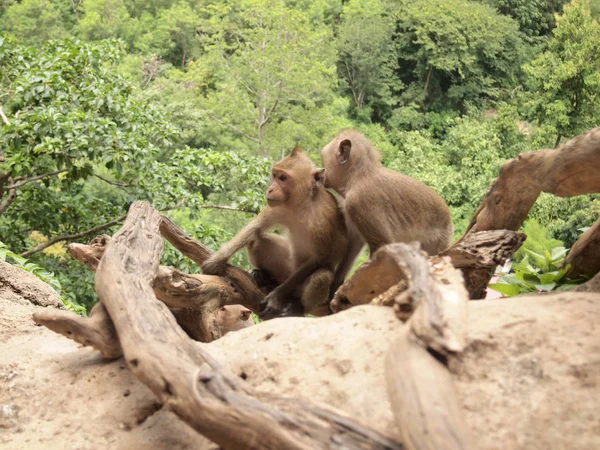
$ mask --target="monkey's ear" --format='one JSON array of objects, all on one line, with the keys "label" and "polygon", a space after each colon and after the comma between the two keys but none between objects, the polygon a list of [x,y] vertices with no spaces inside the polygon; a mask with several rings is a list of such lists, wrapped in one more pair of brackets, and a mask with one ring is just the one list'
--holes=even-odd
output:
[{"label": "monkey's ear", "polygon": [[299,156],[304,154],[303,150],[297,145],[296,145],[289,156],[294,157]]},{"label": "monkey's ear", "polygon": [[312,172],[312,176],[314,181],[314,186],[319,187],[320,187],[324,185],[325,177],[325,170],[324,168],[321,168],[317,169]]},{"label": "monkey's ear", "polygon": [[345,164],[349,160],[352,144],[350,140],[348,139],[344,139],[346,140],[341,141],[338,148],[337,155],[337,161],[339,165]]}]

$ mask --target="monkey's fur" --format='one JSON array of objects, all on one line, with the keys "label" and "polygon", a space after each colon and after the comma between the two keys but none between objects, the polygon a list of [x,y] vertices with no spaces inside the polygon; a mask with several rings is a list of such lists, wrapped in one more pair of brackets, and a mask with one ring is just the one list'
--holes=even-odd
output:
[{"label": "monkey's fur", "polygon": [[327,172],[325,185],[337,191],[344,199],[346,213],[354,224],[369,247],[371,255],[380,247],[389,243],[419,241],[425,251],[432,256],[450,247],[453,229],[449,208],[443,199],[433,190],[421,182],[405,175],[383,167],[380,155],[369,141],[359,131],[348,129],[342,131],[322,149],[323,165]]},{"label": "monkey's fur", "polygon": [[[349,245],[348,231],[341,206],[332,193],[328,192],[323,185],[324,169],[319,169],[300,148],[295,148],[290,155],[272,166],[271,183],[266,193],[268,204],[253,221],[246,226],[229,242],[225,244],[202,265],[203,273],[222,275],[230,257],[243,247],[247,247],[252,265],[269,273],[280,284],[265,297],[264,310],[260,314],[262,318],[271,318],[276,316],[306,313],[321,315],[329,313],[329,294],[341,284],[357,253],[356,249]],[[266,231],[276,226],[283,226],[287,231],[287,238]]]}]

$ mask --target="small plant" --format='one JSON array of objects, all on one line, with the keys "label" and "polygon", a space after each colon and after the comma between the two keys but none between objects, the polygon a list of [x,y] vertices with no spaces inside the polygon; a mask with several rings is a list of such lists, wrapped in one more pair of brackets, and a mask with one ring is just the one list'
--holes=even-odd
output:
[{"label": "small plant", "polygon": [[532,292],[539,292],[568,289],[584,281],[583,279],[570,279],[565,276],[571,265],[561,267],[568,251],[565,247],[559,246],[551,249],[546,249],[541,253],[535,252],[529,249],[525,249],[525,255],[522,260],[513,266],[514,273],[510,273],[501,277],[497,283],[488,285],[490,288],[507,296],[512,296],[523,293]]},{"label": "small plant", "polygon": [[80,315],[84,315],[86,311],[84,306],[78,304],[75,300],[66,295],[63,291],[60,283],[53,273],[46,270],[42,267],[34,263],[30,262],[25,258],[9,250],[7,246],[2,242],[0,240],[0,260],[7,262],[19,268],[32,274],[44,282],[50,285],[59,295],[66,308]]}]

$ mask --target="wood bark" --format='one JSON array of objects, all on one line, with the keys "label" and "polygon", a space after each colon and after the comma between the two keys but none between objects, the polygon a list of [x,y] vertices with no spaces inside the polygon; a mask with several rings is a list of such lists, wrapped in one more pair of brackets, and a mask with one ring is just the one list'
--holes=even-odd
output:
[{"label": "wood bark", "polygon": [[525,234],[507,230],[492,230],[490,231],[471,233],[448,249],[440,254],[440,256],[448,256],[452,260],[452,264],[462,271],[466,287],[471,299],[480,299],[485,297],[487,285],[496,266],[501,265],[520,247],[526,238]]},{"label": "wood bark", "polygon": [[[485,294],[485,289],[489,280],[489,274],[496,266],[504,263],[521,245],[525,238],[523,233],[505,230],[494,230],[490,231],[473,233],[444,252],[439,256],[448,256],[455,267],[461,269],[470,298],[482,298]],[[372,259],[357,269],[353,275],[338,289],[331,304],[332,310],[336,312],[353,306],[372,302],[382,305],[389,304],[394,299],[398,300],[398,294],[406,288],[406,275],[399,267],[398,263],[392,253],[378,251],[373,255]],[[404,305],[404,314],[408,317],[412,311],[410,305]],[[434,261],[436,257],[431,257],[430,261]]]},{"label": "wood bark", "polygon": [[427,259],[417,248],[404,244],[391,244],[379,250],[388,253],[408,280],[409,287],[399,297],[394,309],[404,319],[403,305],[412,304],[415,311],[392,344],[386,358],[386,381],[393,411],[405,445],[409,449],[465,449],[476,448],[471,433],[464,420],[464,414],[457,398],[450,373],[444,363],[445,355],[462,351],[465,345],[467,292],[463,285],[461,273],[453,267],[448,257]]},{"label": "wood bark", "polygon": [[571,279],[583,275],[592,277],[600,272],[600,218],[596,223],[583,233],[571,248],[565,262],[571,266],[567,274]]},{"label": "wood bark", "polygon": [[111,319],[103,305],[99,302],[92,309],[88,318],[81,317],[70,311],[60,310],[52,308],[48,308],[37,311],[33,314],[33,319],[37,324],[45,326],[55,332],[63,335],[85,346],[91,346],[100,352],[105,359],[114,359],[120,357],[122,354],[121,346]]},{"label": "wood bark", "polygon": [[[161,216],[160,233],[166,239],[183,254],[200,266],[212,253],[208,248],[188,235],[165,216]],[[223,277],[239,295],[240,301],[232,304],[241,304],[257,313],[260,309],[260,304],[264,296],[263,292],[257,287],[252,278],[247,272],[234,266],[228,265],[227,269]]]},{"label": "wood bark", "polygon": [[96,271],[96,290],[112,320],[121,343],[127,366],[167,407],[200,433],[227,449],[343,449],[347,448],[368,449],[402,449],[402,445],[335,412],[316,407],[300,400],[268,396],[268,403],[257,400],[258,395],[252,392],[242,380],[224,371],[204,349],[196,345],[179,327],[165,305],[157,299],[150,284],[159,269],[158,259],[162,249],[162,240],[159,234],[160,214],[145,202],[136,202],[132,206],[124,225],[108,244],[106,251]]},{"label": "wood bark", "polygon": [[[600,192],[600,126],[572,139],[560,147],[553,149],[544,149],[520,155],[502,166],[499,176],[490,186],[481,204],[471,220],[464,235],[458,240],[457,244],[464,240],[473,233],[490,230],[518,230],[526,219],[531,208],[541,193],[545,192],[561,197],[567,197]],[[483,270],[466,274],[467,282],[473,286],[470,290],[473,298],[481,298],[493,273],[486,274]]]}]

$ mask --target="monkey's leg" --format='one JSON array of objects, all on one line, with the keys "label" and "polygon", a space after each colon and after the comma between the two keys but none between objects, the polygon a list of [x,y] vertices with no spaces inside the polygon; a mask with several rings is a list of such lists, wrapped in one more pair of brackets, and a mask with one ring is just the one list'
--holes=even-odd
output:
[{"label": "monkey's leg", "polygon": [[289,240],[282,236],[271,233],[259,233],[249,244],[247,248],[249,260],[253,267],[266,272],[275,280],[277,285],[281,284],[291,275],[292,271],[291,252]]},{"label": "monkey's leg", "polygon": [[302,295],[301,300],[305,313],[317,316],[324,316],[330,314],[329,299],[329,294],[331,285],[333,281],[334,275],[332,271],[325,268],[323,268],[316,271],[309,277],[305,283]]}]

